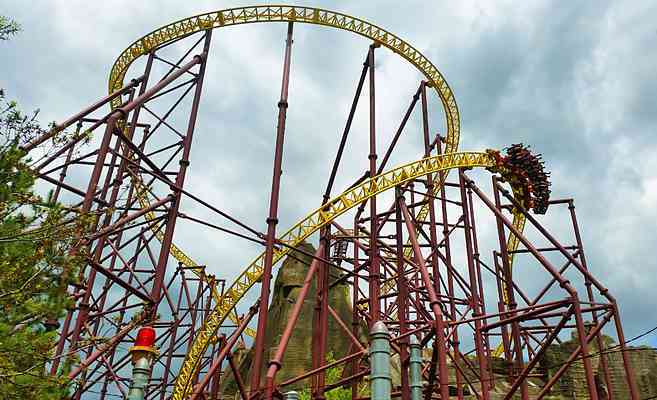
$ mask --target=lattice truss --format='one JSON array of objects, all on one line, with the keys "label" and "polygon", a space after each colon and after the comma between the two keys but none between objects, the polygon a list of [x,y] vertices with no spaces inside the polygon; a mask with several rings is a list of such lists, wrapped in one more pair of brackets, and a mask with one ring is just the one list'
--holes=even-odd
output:
[{"label": "lattice truss", "polygon": [[[351,388],[355,399],[369,371],[366,340],[361,330],[379,320],[386,322],[393,339],[393,352],[399,356],[401,376],[392,391],[404,399],[409,399],[408,356],[411,336],[426,350],[423,371],[425,397],[462,398],[468,393],[487,400],[493,392],[532,398],[545,396],[561,374],[574,364],[582,365],[587,394],[597,398],[596,373],[610,395],[613,389],[604,355],[586,356],[601,345],[601,328],[612,325],[621,344],[624,340],[616,302],[605,287],[588,272],[572,200],[550,200],[541,161],[522,145],[504,151],[458,152],[460,119],[453,93],[436,67],[413,46],[371,23],[343,14],[308,7],[262,6],[218,11],[175,22],[138,39],[120,55],[110,73],[109,94],[27,146],[42,184],[54,188],[54,196],[95,222],[78,251],[87,260],[78,285],[69,290],[76,303],[59,326],[60,335],[50,373],[67,367],[74,384],[74,398],[112,398],[126,395],[132,368],[128,351],[139,325],[156,327],[158,350],[147,391],[147,399],[217,398],[226,358],[239,341],[254,337],[255,357],[251,375],[241,377],[240,396],[273,398],[299,380],[307,379],[315,399],[334,386],[325,383],[328,319],[335,318],[352,344],[336,365],[347,365],[341,384]],[[277,136],[284,135],[293,27],[304,22],[349,31],[372,40],[323,200],[319,207],[286,231],[276,232],[280,164],[275,163],[270,212],[266,228],[254,229],[184,188],[214,28],[258,22],[288,22]],[[317,281],[317,292],[305,295],[318,302],[313,320],[312,371],[283,383],[276,378],[298,313],[291,313],[276,353],[262,359],[272,272],[286,256],[301,256],[300,243],[318,237],[320,245],[309,268],[307,281]],[[378,144],[387,151],[377,159],[373,60],[386,47],[412,64],[423,76],[392,142]],[[262,244],[263,253],[245,265],[241,274],[230,284],[208,273],[212,266],[199,265],[173,242],[175,229],[181,218]],[[369,171],[337,196],[332,187],[360,93],[369,84],[370,129]],[[580,343],[565,364],[538,389],[527,382],[540,373],[536,366],[548,345],[563,340],[571,333]],[[328,305],[329,275],[350,286],[351,320],[343,321]],[[396,167],[386,164],[399,138],[413,135],[425,146],[417,160]],[[570,236],[552,235],[530,211],[548,207],[568,224]],[[179,212],[182,199],[205,208],[235,227],[228,229]],[[427,96],[434,93],[443,107],[445,135],[433,134],[429,125],[440,119],[428,110]],[[422,116],[420,132],[402,134],[410,115],[419,107]],[[261,293],[257,304],[236,307],[254,287]],[[507,369],[504,379],[492,371],[495,361]],[[627,374],[627,387],[636,399],[632,374]],[[282,145],[276,141],[274,160],[280,159]]]}]

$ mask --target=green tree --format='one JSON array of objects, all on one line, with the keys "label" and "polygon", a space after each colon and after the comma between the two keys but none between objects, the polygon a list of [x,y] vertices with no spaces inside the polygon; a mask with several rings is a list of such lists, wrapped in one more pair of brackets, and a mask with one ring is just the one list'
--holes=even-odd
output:
[{"label": "green tree", "polygon": [[[0,89],[0,399],[56,399],[65,398],[68,392],[65,365],[56,376],[49,375],[47,370],[56,342],[56,330],[68,307],[72,304],[66,289],[76,278],[81,256],[70,256],[70,251],[84,230],[83,220],[75,212],[52,201],[52,194],[40,195],[35,189],[35,176],[30,167],[31,161],[19,147],[44,132],[37,121],[38,111],[28,116],[22,113],[15,102],[7,100],[4,91]],[[5,39],[19,29],[17,24],[4,17],[0,17],[0,38]]]}]

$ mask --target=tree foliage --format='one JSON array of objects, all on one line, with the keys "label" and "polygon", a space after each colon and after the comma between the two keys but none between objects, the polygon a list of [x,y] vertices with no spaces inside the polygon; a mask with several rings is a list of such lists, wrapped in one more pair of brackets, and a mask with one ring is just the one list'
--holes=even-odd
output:
[{"label": "tree foliage", "polygon": [[[7,100],[4,91],[0,89],[0,399],[58,399],[67,397],[66,362],[58,374],[50,375],[48,369],[56,343],[56,331],[60,320],[72,303],[67,291],[68,286],[75,283],[82,253],[74,257],[70,251],[77,243],[86,224],[75,212],[54,202],[51,193],[40,195],[35,188],[35,175],[31,168],[31,162],[20,146],[44,132],[37,120],[38,111],[28,116],[22,113],[15,102]],[[0,16],[0,39],[5,39],[18,29],[18,25]]]},{"label": "tree foliage", "polygon": [[12,36],[16,34],[21,29],[19,24],[13,20],[1,15],[0,16],[0,40],[8,40]]}]

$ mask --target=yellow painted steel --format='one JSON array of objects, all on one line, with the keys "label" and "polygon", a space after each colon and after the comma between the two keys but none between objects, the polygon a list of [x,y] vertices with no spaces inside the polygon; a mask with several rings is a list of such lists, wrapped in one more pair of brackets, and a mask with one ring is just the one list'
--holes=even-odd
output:
[{"label": "yellow painted steel", "polygon": [[[122,52],[111,69],[108,88],[111,93],[122,87],[127,70],[136,59],[147,54],[153,50],[184,37],[200,31],[222,27],[244,24],[272,22],[287,22],[304,23],[324,26],[352,32],[369,39],[391,50],[411,63],[424,75],[439,95],[445,112],[447,129],[445,153],[455,152],[459,145],[460,125],[458,108],[452,91],[439,70],[422,54],[414,47],[397,36],[369,22],[341,13],[318,8],[281,5],[262,5],[227,9],[203,14],[184,19],[159,28],[134,42]],[[120,97],[113,101],[112,106],[117,108],[120,103]]]},{"label": "yellow painted steel", "polygon": [[[456,168],[493,167],[497,160],[487,152],[459,152],[430,157],[406,164],[367,180],[334,198],[324,206],[316,210],[279,237],[279,241],[287,245],[275,249],[272,263],[277,264],[290,251],[290,247],[296,247],[305,239],[336,218],[374,196],[411,180],[427,175]],[[196,374],[202,356],[208,347],[214,334],[239,301],[260,278],[264,269],[264,252],[252,261],[246,269],[226,291],[222,299],[215,307],[200,329],[180,369],[171,398],[177,400],[185,398],[191,391],[191,383]]]}]

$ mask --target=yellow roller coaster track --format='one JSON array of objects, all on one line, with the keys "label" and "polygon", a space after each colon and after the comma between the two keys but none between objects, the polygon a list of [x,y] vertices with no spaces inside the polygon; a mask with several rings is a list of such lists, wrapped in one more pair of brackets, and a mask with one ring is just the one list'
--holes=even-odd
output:
[{"label": "yellow roller coaster track", "polygon": [[[136,59],[154,50],[191,34],[205,30],[234,25],[269,22],[292,22],[319,25],[349,31],[370,39],[404,58],[422,73],[437,93],[442,103],[445,114],[447,128],[445,154],[413,162],[394,169],[366,181],[335,198],[326,206],[312,213],[278,239],[293,247],[338,216],[373,196],[408,181],[425,175],[462,167],[494,167],[494,160],[489,154],[473,152],[457,153],[460,136],[460,117],[453,93],[438,69],[414,47],[395,35],[371,23],[345,14],[317,8],[280,5],[263,5],[222,10],[190,17],[162,27],[137,40],[121,53],[111,70],[108,88],[110,93],[122,87],[126,72]],[[219,327],[228,318],[237,321],[236,305],[249,289],[260,279],[264,259],[262,254],[253,261],[222,296],[215,290],[212,295],[218,303],[210,316],[204,323],[184,361],[174,386],[172,399],[179,400],[188,395],[202,356]],[[172,244],[171,255],[206,281],[213,279],[179,248]],[[150,204],[147,190],[139,181],[134,180],[142,208]],[[274,264],[288,253],[287,247],[275,250]],[[417,219],[421,221],[426,220],[429,210],[426,205],[418,212]],[[508,244],[509,250],[516,250],[518,243],[517,238],[510,236]],[[514,224],[521,228],[524,224],[524,218],[514,213]],[[156,237],[161,241],[162,235],[160,227],[153,227]],[[113,108],[119,106],[120,98],[111,103]],[[155,216],[150,213],[145,217],[151,221]],[[434,187],[436,192],[441,188],[442,182]],[[250,329],[246,334],[255,335]]]}]

